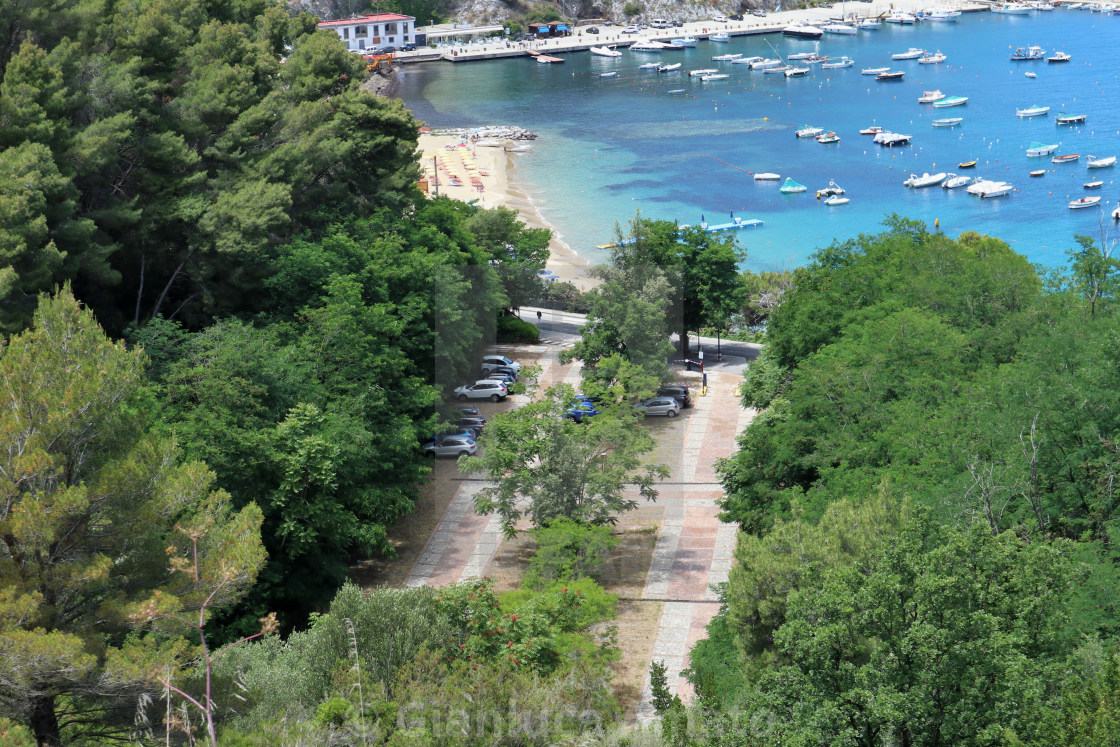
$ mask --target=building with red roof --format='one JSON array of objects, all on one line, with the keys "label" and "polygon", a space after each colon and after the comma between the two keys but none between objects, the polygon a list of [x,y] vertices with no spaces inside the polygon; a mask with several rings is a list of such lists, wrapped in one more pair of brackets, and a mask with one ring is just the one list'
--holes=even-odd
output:
[{"label": "building with red roof", "polygon": [[318,27],[335,31],[349,50],[357,52],[391,46],[398,49],[415,44],[415,18],[395,13],[380,13],[317,23]]}]

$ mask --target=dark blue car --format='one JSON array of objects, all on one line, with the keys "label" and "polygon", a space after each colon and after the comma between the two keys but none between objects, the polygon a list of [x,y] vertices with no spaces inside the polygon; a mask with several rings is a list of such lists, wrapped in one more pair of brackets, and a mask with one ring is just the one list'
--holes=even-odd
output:
[{"label": "dark blue car", "polygon": [[563,413],[562,417],[581,423],[584,418],[589,418],[599,414],[599,410],[590,402],[581,400],[576,402]]}]

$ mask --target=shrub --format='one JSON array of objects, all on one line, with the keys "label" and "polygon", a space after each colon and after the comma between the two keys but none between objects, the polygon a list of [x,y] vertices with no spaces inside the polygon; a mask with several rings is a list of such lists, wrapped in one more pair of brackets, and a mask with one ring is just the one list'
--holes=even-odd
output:
[{"label": "shrub", "polygon": [[497,321],[497,341],[508,343],[535,343],[539,341],[539,330],[537,326],[513,316],[500,316]]},{"label": "shrub", "polygon": [[538,547],[530,562],[530,566],[523,583],[523,588],[539,590],[554,580],[565,580],[572,581],[587,577],[597,578],[606,554],[618,544],[618,539],[613,536],[609,527],[586,525],[561,517],[534,532]]},{"label": "shrub", "polygon": [[642,13],[643,9],[641,5],[633,2],[629,2],[624,7],[623,11],[625,16],[629,17],[638,15]]}]

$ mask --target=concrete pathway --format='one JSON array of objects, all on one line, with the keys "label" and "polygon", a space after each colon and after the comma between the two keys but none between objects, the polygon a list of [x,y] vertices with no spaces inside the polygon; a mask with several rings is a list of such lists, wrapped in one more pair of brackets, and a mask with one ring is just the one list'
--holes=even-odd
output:
[{"label": "concrete pathway", "polygon": [[[674,491],[662,491],[659,500],[666,507],[643,598],[664,600],[659,628],[653,647],[652,659],[665,663],[670,690],[687,702],[693,694],[691,685],[680,673],[688,664],[687,655],[697,641],[706,637],[706,626],[718,611],[719,603],[711,585],[726,581],[731,567],[736,538],[736,526],[719,522],[717,501],[722,495],[715,471],[715,460],[730,455],[736,447],[735,437],[750,423],[754,413],[740,408],[737,393],[738,376],[709,372],[709,395],[696,398],[685,435],[679,468],[680,488]],[[650,684],[647,673],[638,714],[640,722],[655,719]]]}]

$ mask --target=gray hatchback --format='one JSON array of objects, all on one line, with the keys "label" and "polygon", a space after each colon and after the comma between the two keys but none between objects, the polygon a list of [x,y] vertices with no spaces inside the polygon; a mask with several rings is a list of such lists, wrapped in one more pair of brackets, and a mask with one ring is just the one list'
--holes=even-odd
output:
[{"label": "gray hatchback", "polygon": [[680,403],[675,399],[671,397],[654,397],[635,406],[647,416],[654,415],[663,415],[670,418],[677,416],[681,408]]}]

